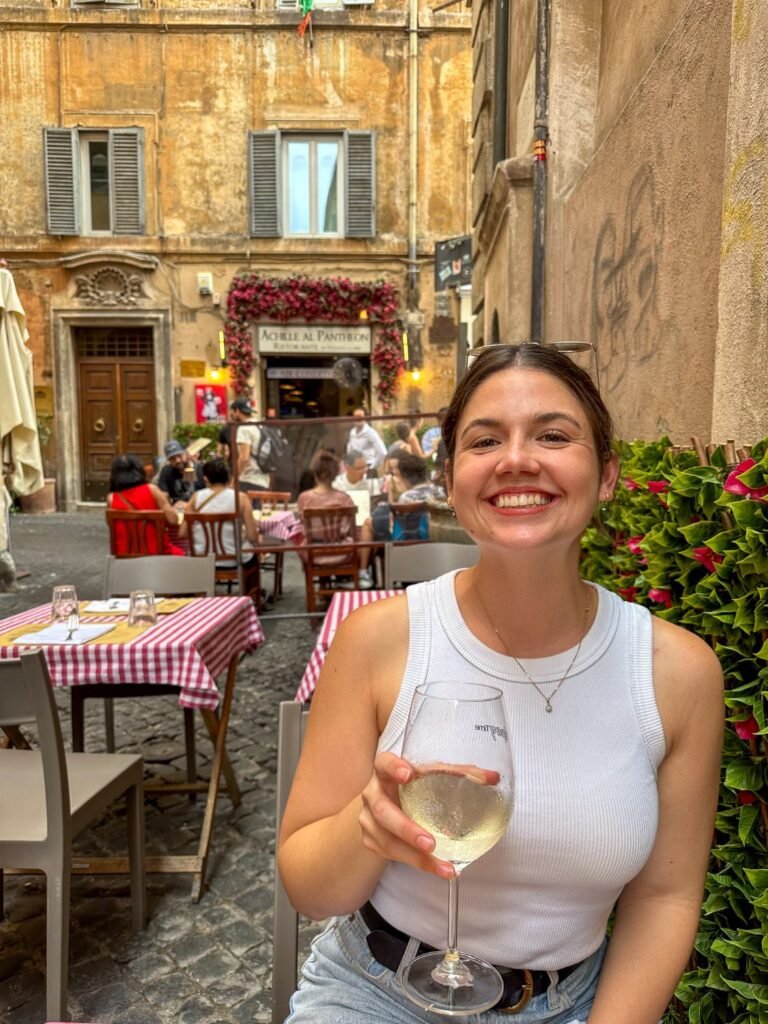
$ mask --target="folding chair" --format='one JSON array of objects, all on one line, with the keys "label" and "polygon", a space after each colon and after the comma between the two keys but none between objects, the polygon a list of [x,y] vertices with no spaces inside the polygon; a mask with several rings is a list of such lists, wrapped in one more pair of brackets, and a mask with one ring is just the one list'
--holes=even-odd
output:
[{"label": "folding chair", "polygon": [[277,843],[283,814],[298,762],[309,712],[297,701],[280,702],[279,713],[276,800],[275,875],[275,886],[273,928],[272,1019],[272,1024],[282,1024],[289,1012],[289,1000],[297,985],[298,924],[299,914],[292,906],[280,878],[277,866]]},{"label": "folding chair", "polygon": [[147,921],[144,854],[143,766],[141,756],[110,754],[65,754],[60,725],[44,655],[38,649],[15,659],[0,661],[0,724],[35,721],[39,740],[39,750],[0,749],[0,777],[2,781],[0,824],[0,918],[2,914],[2,868],[35,868],[44,871],[47,881],[46,954],[46,1020],[66,1020],[67,1008],[70,902],[71,845],[73,837],[98,818],[115,799],[126,793],[128,804],[128,838],[130,865],[132,922],[135,930],[143,930]]},{"label": "folding chair", "polygon": [[433,579],[454,569],[471,567],[477,563],[480,553],[476,545],[445,542],[434,542],[430,543],[401,545],[390,543],[385,544],[384,569],[384,589],[392,589],[396,586]]},{"label": "folding chair", "polygon": [[[105,598],[125,596],[135,589],[150,589],[161,596],[215,596],[215,559],[210,555],[206,560],[157,555],[126,559],[107,556],[103,594]],[[107,751],[115,751],[114,697],[157,696],[167,694],[178,694],[178,687],[167,685],[104,683],[70,687],[73,751],[84,751],[84,704],[88,698],[104,697],[106,742]],[[193,709],[184,708],[184,727],[188,782],[197,780]]]},{"label": "folding chair", "polygon": [[351,578],[353,590],[359,588],[359,568],[358,549],[349,544],[355,540],[356,507],[344,507],[337,508],[307,509],[302,512],[306,542],[304,566],[306,585],[306,603],[308,613],[317,610],[317,598],[332,595],[340,588],[334,582],[340,577]]}]

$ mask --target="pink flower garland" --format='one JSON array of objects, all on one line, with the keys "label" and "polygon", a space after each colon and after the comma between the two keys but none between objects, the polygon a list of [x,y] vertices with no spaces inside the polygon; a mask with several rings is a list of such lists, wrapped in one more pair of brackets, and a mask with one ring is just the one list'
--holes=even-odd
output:
[{"label": "pink flower garland", "polygon": [[269,319],[283,323],[291,320],[320,321],[347,324],[360,324],[363,311],[367,314],[367,321],[377,328],[371,359],[379,371],[376,394],[384,410],[388,410],[397,393],[398,380],[404,369],[400,331],[397,325],[399,299],[396,286],[385,282],[354,282],[347,278],[315,279],[297,275],[282,279],[263,277],[255,273],[234,278],[227,297],[228,318],[224,330],[232,385],[236,395],[250,395],[248,380],[253,371],[255,361],[249,326],[254,321]]}]

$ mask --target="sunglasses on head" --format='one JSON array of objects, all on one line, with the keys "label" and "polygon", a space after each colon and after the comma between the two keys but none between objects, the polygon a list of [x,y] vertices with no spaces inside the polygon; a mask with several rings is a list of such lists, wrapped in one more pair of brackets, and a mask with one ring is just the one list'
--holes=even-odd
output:
[{"label": "sunglasses on head", "polygon": [[[596,388],[600,392],[599,370],[596,346],[590,342],[573,340],[548,343],[543,347],[553,348],[570,358],[574,355],[584,352],[591,352],[594,363],[594,377]],[[510,343],[492,343],[487,345],[470,348],[467,352],[466,370],[467,370],[486,353],[510,347]],[[519,342],[515,345],[525,346],[534,344],[529,342]]]}]

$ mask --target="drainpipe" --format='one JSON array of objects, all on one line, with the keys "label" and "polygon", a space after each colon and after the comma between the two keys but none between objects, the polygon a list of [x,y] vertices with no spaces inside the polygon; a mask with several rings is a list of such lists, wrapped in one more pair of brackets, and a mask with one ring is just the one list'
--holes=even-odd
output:
[{"label": "drainpipe", "polygon": [[550,0],[537,0],[537,15],[535,81],[533,202],[532,296],[531,309],[531,343],[543,344],[543,333],[545,284],[545,218],[547,183],[548,101],[549,74],[548,76]]},{"label": "drainpipe", "polygon": [[494,33],[495,37],[494,44],[493,121],[492,156],[494,166],[507,158],[508,64],[509,11],[511,0],[497,0],[496,4]]},{"label": "drainpipe", "polygon": [[419,0],[409,0],[409,20],[408,29],[409,51],[409,113],[408,136],[409,162],[408,195],[408,214],[407,307],[414,310],[418,309],[418,273],[417,250],[418,212],[418,32]]}]

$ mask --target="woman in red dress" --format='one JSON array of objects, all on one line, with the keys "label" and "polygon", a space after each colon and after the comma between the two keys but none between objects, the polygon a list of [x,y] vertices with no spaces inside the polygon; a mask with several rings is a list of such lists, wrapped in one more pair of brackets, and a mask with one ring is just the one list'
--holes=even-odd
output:
[{"label": "woman in red dress", "polygon": [[[169,502],[167,495],[156,486],[147,482],[144,467],[138,457],[125,454],[114,459],[111,469],[107,507],[132,511],[162,511],[168,524],[177,527],[180,522],[179,515]],[[147,529],[144,536],[147,555],[163,554],[184,556],[185,552],[179,547],[172,543],[165,531],[162,537],[162,549],[158,550],[157,533],[153,530]],[[131,548],[126,523],[116,522],[115,527],[113,554],[119,557],[130,554]]]}]

